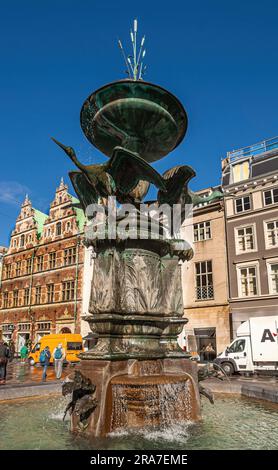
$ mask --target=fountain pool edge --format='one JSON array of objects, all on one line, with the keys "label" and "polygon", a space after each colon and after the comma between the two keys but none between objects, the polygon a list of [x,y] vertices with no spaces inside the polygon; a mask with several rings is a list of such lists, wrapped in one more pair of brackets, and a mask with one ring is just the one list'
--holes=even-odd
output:
[{"label": "fountain pool edge", "polygon": [[48,395],[58,395],[62,396],[61,383],[38,384],[34,385],[29,384],[11,385],[1,385],[0,392],[0,402],[8,400],[18,399],[19,398],[40,397]]}]

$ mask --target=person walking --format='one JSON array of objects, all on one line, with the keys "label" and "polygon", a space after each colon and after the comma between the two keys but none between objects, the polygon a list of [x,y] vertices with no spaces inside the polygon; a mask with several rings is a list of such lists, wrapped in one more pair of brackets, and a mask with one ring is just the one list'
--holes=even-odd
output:
[{"label": "person walking", "polygon": [[43,370],[42,381],[46,381],[47,373],[47,369],[49,365],[51,356],[50,350],[48,346],[47,346],[41,351],[40,356],[40,362],[43,367]]},{"label": "person walking", "polygon": [[25,363],[28,356],[28,354],[29,352],[27,347],[25,343],[21,348],[20,351],[21,362],[24,362]]},{"label": "person walking", "polygon": [[66,356],[65,351],[62,345],[62,343],[59,343],[57,347],[54,349],[53,354],[54,363],[55,369],[56,378],[59,379],[61,378],[62,372],[63,362]]},{"label": "person walking", "polygon": [[12,362],[14,358],[15,354],[15,345],[13,340],[11,339],[8,344],[9,350],[9,362]]},{"label": "person walking", "polygon": [[1,339],[0,342],[0,384],[5,384],[6,382],[7,364],[9,357],[9,349],[6,343]]}]

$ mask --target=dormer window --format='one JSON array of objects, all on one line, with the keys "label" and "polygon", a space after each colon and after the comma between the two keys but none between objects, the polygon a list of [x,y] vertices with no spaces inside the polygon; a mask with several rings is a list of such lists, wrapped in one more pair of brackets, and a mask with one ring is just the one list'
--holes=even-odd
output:
[{"label": "dormer window", "polygon": [[58,222],[56,225],[56,236],[57,236],[61,235],[62,231],[62,226],[61,222]]},{"label": "dormer window", "polygon": [[250,177],[250,169],[249,162],[248,160],[244,160],[246,161],[233,165],[233,183],[235,183],[246,180]]}]

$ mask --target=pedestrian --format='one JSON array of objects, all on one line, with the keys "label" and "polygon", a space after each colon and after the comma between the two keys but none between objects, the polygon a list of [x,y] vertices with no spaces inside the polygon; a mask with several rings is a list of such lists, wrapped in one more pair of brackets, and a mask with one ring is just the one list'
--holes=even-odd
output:
[{"label": "pedestrian", "polygon": [[15,352],[15,345],[13,340],[11,339],[9,342],[8,346],[9,348],[10,357],[9,358],[9,362],[12,362],[14,358]]},{"label": "pedestrian", "polygon": [[54,349],[53,354],[54,363],[55,369],[56,378],[59,379],[61,378],[62,372],[63,362],[66,356],[65,351],[62,345],[62,343],[59,343],[57,347]]},{"label": "pedestrian", "polygon": [[0,342],[0,384],[5,384],[6,382],[7,364],[9,357],[9,349],[6,343],[1,339]]},{"label": "pedestrian", "polygon": [[21,362],[26,362],[27,357],[29,352],[27,347],[25,343],[21,348],[20,351]]},{"label": "pedestrian", "polygon": [[43,366],[43,370],[42,381],[46,381],[47,373],[47,368],[48,368],[51,356],[50,350],[48,346],[46,346],[41,352],[39,357],[41,365]]},{"label": "pedestrian", "polygon": [[209,362],[213,360],[214,359],[216,354],[212,344],[211,342],[206,346],[205,351],[207,355],[207,361],[209,361]]}]

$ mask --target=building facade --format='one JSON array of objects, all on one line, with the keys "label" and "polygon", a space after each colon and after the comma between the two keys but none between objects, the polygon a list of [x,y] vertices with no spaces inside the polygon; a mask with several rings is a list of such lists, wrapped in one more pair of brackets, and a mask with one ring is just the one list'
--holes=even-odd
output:
[{"label": "building facade", "polygon": [[7,251],[6,247],[0,246],[0,289],[1,287],[2,276],[3,266],[3,262],[4,256]]},{"label": "building facade", "polygon": [[36,342],[45,334],[53,333],[80,332],[80,322],[83,274],[83,248],[82,241],[85,218],[83,212],[78,206],[78,200],[68,193],[68,189],[62,179],[49,210],[49,214],[44,214],[32,207],[31,201],[26,197],[12,233],[8,250],[3,259],[3,268],[0,311],[0,329],[5,340],[14,340],[17,351],[25,343],[29,341]]},{"label": "building facade", "polygon": [[225,211],[227,243],[229,297],[232,319],[232,333],[235,338],[238,326],[244,321],[251,317],[278,314],[278,139],[276,138],[242,149],[228,153],[227,157],[222,163],[222,186],[225,193]]},{"label": "building facade", "polygon": [[[190,262],[183,263],[182,270],[182,277],[184,304],[184,315],[189,320],[184,331],[189,350],[196,350],[199,356],[210,342],[216,354],[221,353],[230,341],[230,319],[228,299],[226,248],[224,205],[222,199],[209,203],[201,204],[193,209],[193,218],[185,222],[185,230],[187,234],[191,231],[193,240],[194,256]],[[203,190],[198,192],[200,196],[207,196],[211,190]]]}]

